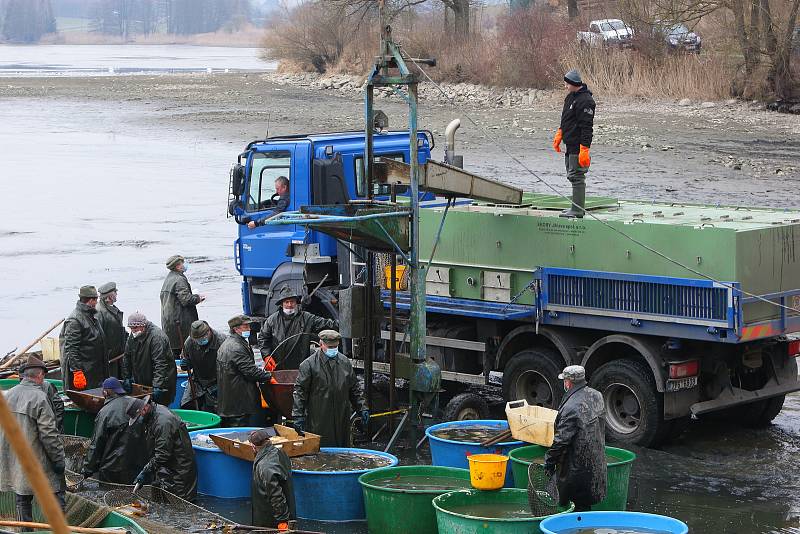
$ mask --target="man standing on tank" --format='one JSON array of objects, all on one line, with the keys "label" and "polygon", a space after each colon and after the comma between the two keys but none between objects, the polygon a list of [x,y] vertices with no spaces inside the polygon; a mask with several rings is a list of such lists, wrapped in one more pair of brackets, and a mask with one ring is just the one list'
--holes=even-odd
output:
[{"label": "man standing on tank", "polygon": [[559,376],[564,382],[565,394],[561,402],[555,422],[555,434],[553,443],[545,455],[544,469],[549,478],[556,474],[560,505],[567,505],[570,501],[574,503],[576,512],[590,511],[592,505],[599,503],[606,496],[607,470],[605,458],[605,417],[604,402],[602,394],[587,385],[585,369],[577,364],[565,368]]},{"label": "man standing on tank", "polygon": [[566,145],[565,162],[567,177],[572,186],[572,204],[569,209],[561,213],[560,217],[575,218],[583,218],[585,211],[585,177],[591,162],[589,151],[592,142],[594,113],[596,105],[591,92],[581,78],[577,70],[571,69],[564,77],[564,86],[567,92],[562,112],[560,126],[553,140],[553,147],[556,152],[561,153],[561,141]]}]

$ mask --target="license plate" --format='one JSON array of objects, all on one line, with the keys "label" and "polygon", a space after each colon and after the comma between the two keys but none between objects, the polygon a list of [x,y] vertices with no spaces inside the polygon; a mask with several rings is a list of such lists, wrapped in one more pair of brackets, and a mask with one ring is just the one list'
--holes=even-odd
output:
[{"label": "license plate", "polygon": [[694,377],[690,377],[679,379],[671,379],[667,380],[666,391],[673,392],[685,389],[689,389],[698,386],[698,377],[696,376]]}]

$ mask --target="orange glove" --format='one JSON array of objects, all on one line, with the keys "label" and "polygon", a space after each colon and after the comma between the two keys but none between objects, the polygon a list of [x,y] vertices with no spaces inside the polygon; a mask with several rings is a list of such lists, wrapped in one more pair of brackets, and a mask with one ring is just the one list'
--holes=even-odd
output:
[{"label": "orange glove", "polygon": [[557,153],[561,153],[561,150],[560,145],[562,141],[563,135],[561,128],[560,127],[557,131],[553,140],[553,148]]},{"label": "orange glove", "polygon": [[265,365],[264,368],[266,371],[271,372],[275,371],[277,364],[273,357],[269,354],[264,360]]},{"label": "orange glove", "polygon": [[288,531],[289,529],[289,527],[288,522],[280,522],[277,527],[278,531]]},{"label": "orange glove", "polygon": [[578,160],[579,167],[589,168],[591,161],[589,153],[589,148],[583,145],[580,145]]},{"label": "orange glove", "polygon": [[87,381],[83,371],[79,370],[77,371],[73,371],[73,378],[72,382],[74,387],[78,390],[84,390],[87,386]]}]

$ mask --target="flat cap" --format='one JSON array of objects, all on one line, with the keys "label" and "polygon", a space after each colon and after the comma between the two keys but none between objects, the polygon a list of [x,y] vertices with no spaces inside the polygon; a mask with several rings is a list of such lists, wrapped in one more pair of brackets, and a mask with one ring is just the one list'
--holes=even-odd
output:
[{"label": "flat cap", "polygon": [[117,286],[115,282],[109,282],[99,286],[98,291],[101,295],[106,295],[112,292],[117,290]]},{"label": "flat cap", "polygon": [[320,331],[318,335],[320,340],[324,342],[339,342],[342,337],[340,333],[334,330],[330,329]]},{"label": "flat cap", "polygon": [[293,298],[300,301],[301,295],[296,291],[292,288],[287,285],[283,285],[280,289],[278,293],[278,298],[275,303],[279,304],[286,299]]},{"label": "flat cap", "polygon": [[166,265],[168,269],[173,270],[178,264],[179,263],[185,261],[184,257],[180,255],[173,255],[168,258],[166,262]]},{"label": "flat cap", "polygon": [[191,323],[190,334],[193,339],[198,339],[203,337],[209,332],[210,328],[206,322],[202,320],[198,320]]},{"label": "flat cap", "polygon": [[98,293],[95,287],[91,285],[82,286],[79,290],[79,298],[98,298]]},{"label": "flat cap", "polygon": [[572,381],[586,381],[586,372],[584,367],[579,365],[572,365],[567,367],[566,367],[558,377],[560,379],[564,379]]},{"label": "flat cap", "polygon": [[271,444],[270,437],[270,433],[265,429],[260,429],[252,431],[249,435],[249,440],[253,445],[258,446],[269,444]]},{"label": "flat cap", "polygon": [[127,323],[128,327],[137,327],[146,326],[147,322],[146,316],[142,313],[137,311],[129,316]]},{"label": "flat cap", "polygon": [[44,362],[33,355],[30,355],[26,361],[19,367],[19,372],[21,373],[29,369],[36,368],[42,368],[46,373],[47,369],[46,365]]},{"label": "flat cap", "polygon": [[246,315],[241,314],[233,317],[228,320],[228,324],[231,329],[245,324],[249,324],[253,322],[251,318]]}]

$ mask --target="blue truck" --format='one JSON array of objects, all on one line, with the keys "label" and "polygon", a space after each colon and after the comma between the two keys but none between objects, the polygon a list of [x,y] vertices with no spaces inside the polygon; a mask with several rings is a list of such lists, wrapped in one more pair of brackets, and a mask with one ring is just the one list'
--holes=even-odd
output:
[{"label": "blue truck", "polygon": [[[753,427],[767,424],[779,414],[787,394],[800,390],[796,363],[800,342],[792,336],[800,327],[800,213],[781,210],[589,199],[587,219],[565,220],[557,217],[566,201],[551,195],[524,194],[522,205],[496,205],[461,198],[446,211],[446,200],[428,193],[422,200],[420,251],[437,250],[426,271],[427,354],[440,365],[448,399],[445,418],[484,418],[489,412],[483,395],[473,393],[475,386],[497,385],[506,400],[526,399],[530,404],[557,407],[564,392],[557,374],[568,364],[584,364],[591,384],[605,395],[608,438],[621,443],[654,446],[682,431],[692,417],[724,416]],[[339,204],[368,197],[364,175],[364,132],[278,136],[249,143],[230,173],[229,213],[239,225],[233,253],[241,276],[244,312],[262,320],[276,309],[277,290],[288,283],[314,295],[305,306],[314,313],[338,318],[337,292],[350,286],[361,267],[348,243],[301,225],[247,226],[248,221],[265,219],[276,211],[275,179],[282,175],[291,182],[289,212],[305,206]],[[374,155],[409,163],[409,132],[383,132],[374,134]],[[420,165],[430,160],[434,141],[430,132],[421,132],[417,144]],[[385,351],[378,351],[374,371],[388,372]],[[399,291],[398,310],[409,310],[408,292]],[[373,184],[375,199],[387,194],[386,184]],[[381,329],[385,347],[388,333]]]}]

